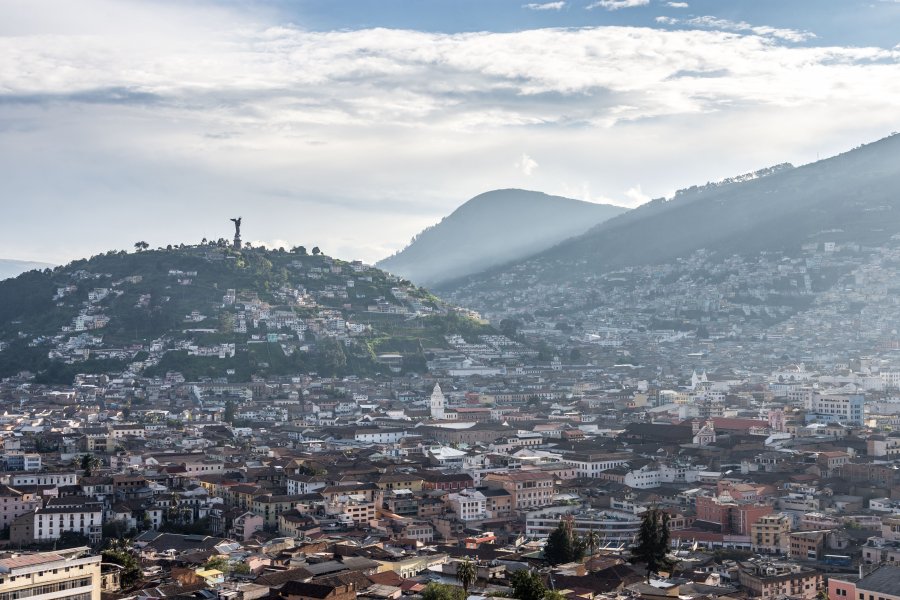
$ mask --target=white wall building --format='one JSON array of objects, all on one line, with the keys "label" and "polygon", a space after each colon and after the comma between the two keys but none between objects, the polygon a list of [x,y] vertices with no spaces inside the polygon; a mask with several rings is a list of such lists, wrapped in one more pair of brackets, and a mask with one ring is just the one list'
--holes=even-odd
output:
[{"label": "white wall building", "polygon": [[487,518],[486,509],[486,498],[480,491],[472,490],[464,490],[458,493],[450,493],[447,500],[460,520],[464,521],[469,521],[482,520]]},{"label": "white wall building", "polygon": [[445,407],[446,409],[446,400],[438,382],[436,383],[430,398],[430,414],[433,419],[438,420],[444,420],[446,417]]}]

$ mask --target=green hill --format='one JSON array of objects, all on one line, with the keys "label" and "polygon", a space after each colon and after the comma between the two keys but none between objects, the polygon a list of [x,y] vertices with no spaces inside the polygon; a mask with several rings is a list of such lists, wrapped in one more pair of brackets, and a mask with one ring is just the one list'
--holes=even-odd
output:
[{"label": "green hill", "polygon": [[443,336],[454,332],[470,338],[491,329],[443,303],[424,290],[373,267],[297,250],[231,249],[221,242],[129,253],[113,251],[61,267],[31,272],[0,282],[0,378],[30,370],[39,382],[70,382],[76,373],[123,372],[127,375],[164,376],[169,372],[181,372],[189,381],[206,377],[231,381],[247,381],[253,376],[288,376],[315,372],[321,375],[374,375],[381,373],[424,370],[427,349],[447,347]]}]

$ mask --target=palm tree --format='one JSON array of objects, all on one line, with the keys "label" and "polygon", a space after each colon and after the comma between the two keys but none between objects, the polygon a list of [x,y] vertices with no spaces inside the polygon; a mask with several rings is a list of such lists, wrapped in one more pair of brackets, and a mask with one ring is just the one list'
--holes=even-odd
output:
[{"label": "palm tree", "polygon": [[467,558],[466,558],[456,565],[456,578],[463,588],[465,595],[468,596],[468,588],[477,581],[477,565]]},{"label": "palm tree", "polygon": [[599,544],[601,537],[599,533],[592,529],[585,536],[587,544],[590,549],[590,557],[593,557],[597,544]]},{"label": "palm tree", "polygon": [[84,477],[91,477],[95,468],[102,466],[102,462],[99,458],[92,454],[89,453],[81,456],[80,465],[84,472]]}]

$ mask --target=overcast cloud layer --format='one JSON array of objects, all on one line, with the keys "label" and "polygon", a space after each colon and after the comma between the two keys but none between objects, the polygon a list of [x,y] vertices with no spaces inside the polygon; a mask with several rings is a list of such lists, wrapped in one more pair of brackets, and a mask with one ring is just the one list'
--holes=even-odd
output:
[{"label": "overcast cloud layer", "polygon": [[[522,187],[591,200],[632,206],[676,189],[786,161],[807,162],[883,136],[897,128],[900,87],[900,49],[873,46],[840,47],[821,43],[812,29],[779,27],[690,13],[683,2],[597,2],[575,7],[583,11],[660,10],[653,26],[600,26],[446,33],[384,28],[314,31],[287,21],[276,11],[231,10],[204,4],[84,1],[78,3],[25,0],[0,3],[0,197],[9,223],[0,242],[0,256],[58,262],[147,239],[153,246],[230,235],[229,216],[244,216],[245,239],[276,245],[318,245],[330,255],[374,261],[402,247],[412,234],[440,219],[469,197],[498,187]],[[517,4],[524,13],[545,14],[576,9],[557,2]]]}]

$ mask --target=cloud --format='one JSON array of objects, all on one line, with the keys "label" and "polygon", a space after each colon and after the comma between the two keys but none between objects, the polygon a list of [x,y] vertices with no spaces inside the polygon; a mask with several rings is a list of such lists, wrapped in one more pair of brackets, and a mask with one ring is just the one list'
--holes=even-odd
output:
[{"label": "cloud", "polygon": [[674,8],[688,8],[689,4],[686,2],[682,2],[668,1],[670,2],[666,2],[666,6]]},{"label": "cloud", "polygon": [[538,163],[531,157],[527,154],[523,153],[520,159],[514,165],[516,169],[526,176],[531,176],[538,167]]},{"label": "cloud", "polygon": [[567,3],[564,1],[553,1],[555,2],[537,3],[530,3],[523,5],[523,7],[532,10],[542,11],[549,10],[554,10],[558,11],[565,7]]},{"label": "cloud", "polygon": [[640,183],[627,189],[624,195],[628,200],[629,206],[637,206],[650,200],[652,198],[643,192]]},{"label": "cloud", "polygon": [[776,38],[782,40],[796,43],[807,41],[817,36],[812,32],[766,26],[755,26],[743,21],[733,21],[712,16],[703,16],[687,19],[683,19],[661,16],[655,19],[658,23],[669,25],[676,25],[681,24],[715,30],[745,33],[751,33],[759,36]]},{"label": "cloud", "polygon": [[[243,215],[246,238],[347,250],[346,258],[377,259],[481,191],[520,185],[524,174],[534,189],[564,194],[567,181],[593,199],[619,196],[619,204],[784,161],[799,163],[858,145],[894,129],[900,85],[900,49],[797,45],[781,30],[728,22],[673,20],[674,29],[610,26],[448,34],[397,29],[311,30],[256,15],[251,19],[202,4],[85,0],[76,8],[67,2],[12,0],[0,6],[0,197],[24,200],[4,204],[4,218],[20,225],[0,238],[0,255],[32,256],[52,263],[145,239],[153,245],[231,236],[227,216]],[[103,234],[83,236],[86,226]]]},{"label": "cloud", "polygon": [[649,0],[599,0],[590,4],[586,8],[589,10],[596,8],[603,8],[609,11],[613,11],[626,8],[645,6],[649,4]]},{"label": "cloud", "polygon": [[250,244],[254,247],[264,247],[268,249],[274,249],[283,248],[288,251],[293,245],[288,241],[281,239],[272,239],[270,240],[252,240]]}]

